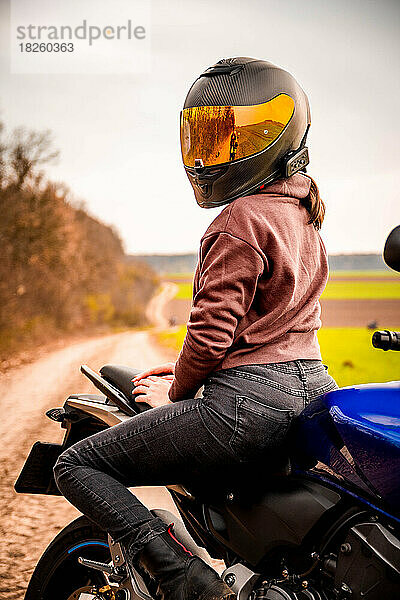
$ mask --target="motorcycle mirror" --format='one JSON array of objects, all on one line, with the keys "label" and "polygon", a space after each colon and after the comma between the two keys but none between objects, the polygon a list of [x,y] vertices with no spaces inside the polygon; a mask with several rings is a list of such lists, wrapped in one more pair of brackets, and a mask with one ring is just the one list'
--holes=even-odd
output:
[{"label": "motorcycle mirror", "polygon": [[392,230],[387,238],[384,249],[383,257],[386,264],[391,268],[396,271],[400,272],[400,225]]}]

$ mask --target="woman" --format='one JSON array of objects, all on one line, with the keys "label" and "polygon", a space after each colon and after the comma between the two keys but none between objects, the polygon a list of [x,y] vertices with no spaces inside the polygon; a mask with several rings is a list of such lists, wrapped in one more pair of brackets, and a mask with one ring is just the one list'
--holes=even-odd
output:
[{"label": "woman", "polygon": [[[233,600],[231,589],[199,558],[192,556],[174,537],[173,530],[141,504],[126,487],[188,482],[204,475],[261,460],[265,463],[285,444],[291,423],[309,401],[337,386],[322,363],[316,332],[320,326],[320,296],[326,284],[328,273],[326,251],[318,232],[324,217],[324,206],[314,182],[302,173],[309,159],[305,143],[310,121],[307,97],[291,75],[267,62],[245,57],[221,61],[204,72],[190,88],[181,116],[181,144],[184,165],[199,205],[206,208],[228,204],[213,221],[202,238],[194,283],[193,301],[186,337],[177,362],[149,369],[134,380],[136,401],[146,402],[152,409],[75,444],[61,455],[54,469],[57,486],[68,500],[125,546],[131,565],[147,571],[158,583],[160,596],[166,600]],[[194,397],[204,383],[203,396]]]}]

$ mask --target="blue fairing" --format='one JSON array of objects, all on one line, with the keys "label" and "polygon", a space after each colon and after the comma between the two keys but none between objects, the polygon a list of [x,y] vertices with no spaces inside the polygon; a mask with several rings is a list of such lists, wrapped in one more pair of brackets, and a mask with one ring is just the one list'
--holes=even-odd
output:
[{"label": "blue fairing", "polygon": [[312,469],[359,493],[364,496],[373,497],[378,503],[400,514],[400,382],[391,382],[386,384],[370,384],[344,388],[330,392],[307,407],[300,417],[295,435],[295,450],[296,461],[301,468]]}]

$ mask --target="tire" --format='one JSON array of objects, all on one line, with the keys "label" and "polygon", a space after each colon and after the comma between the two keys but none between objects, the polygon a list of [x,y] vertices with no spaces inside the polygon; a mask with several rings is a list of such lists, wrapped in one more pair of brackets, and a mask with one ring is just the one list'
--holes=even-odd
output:
[{"label": "tire", "polygon": [[89,559],[107,563],[111,561],[111,557],[106,533],[85,517],[81,516],[69,524],[54,538],[41,557],[33,573],[26,592],[25,600],[68,600],[74,592],[86,586],[94,585],[101,586],[107,584],[106,580],[101,572],[86,568],[78,563],[78,557],[82,556]]}]

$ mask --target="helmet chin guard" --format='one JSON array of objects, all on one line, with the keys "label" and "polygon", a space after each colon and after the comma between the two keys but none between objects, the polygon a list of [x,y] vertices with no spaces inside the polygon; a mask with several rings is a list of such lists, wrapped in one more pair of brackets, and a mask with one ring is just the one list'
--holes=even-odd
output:
[{"label": "helmet chin guard", "polygon": [[187,95],[181,115],[181,147],[184,166],[198,203],[201,207],[210,208],[225,204],[281,177],[289,177],[296,172],[305,169],[309,161],[308,150],[305,143],[311,120],[308,100],[303,90],[289,73],[268,62],[251,58],[240,57],[222,60],[208,69],[194,82]]}]

